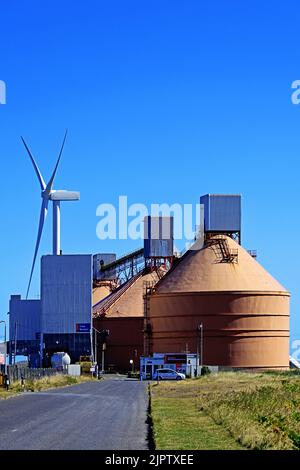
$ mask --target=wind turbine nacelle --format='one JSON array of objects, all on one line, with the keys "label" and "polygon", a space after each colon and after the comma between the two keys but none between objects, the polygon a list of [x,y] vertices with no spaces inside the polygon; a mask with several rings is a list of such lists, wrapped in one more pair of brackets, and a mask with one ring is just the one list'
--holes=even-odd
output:
[{"label": "wind turbine nacelle", "polygon": [[53,190],[55,191],[51,191],[49,198],[50,200],[55,201],[78,201],[80,198],[80,192],[75,191],[59,190]]}]

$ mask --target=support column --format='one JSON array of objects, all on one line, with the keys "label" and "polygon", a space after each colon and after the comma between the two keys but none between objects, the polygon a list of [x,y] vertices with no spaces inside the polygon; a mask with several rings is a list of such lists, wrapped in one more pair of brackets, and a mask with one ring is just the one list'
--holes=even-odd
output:
[{"label": "support column", "polygon": [[60,245],[60,201],[53,201],[53,255],[60,255],[61,248]]}]

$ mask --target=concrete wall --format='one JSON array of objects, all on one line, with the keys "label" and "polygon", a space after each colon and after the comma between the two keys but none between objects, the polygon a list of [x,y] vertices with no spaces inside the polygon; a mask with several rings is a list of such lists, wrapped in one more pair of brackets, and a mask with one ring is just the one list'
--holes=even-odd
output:
[{"label": "concrete wall", "polygon": [[92,255],[62,255],[60,256],[48,255],[41,258],[41,281],[42,315],[42,329],[43,333],[76,333],[76,323],[91,323],[92,301]]}]

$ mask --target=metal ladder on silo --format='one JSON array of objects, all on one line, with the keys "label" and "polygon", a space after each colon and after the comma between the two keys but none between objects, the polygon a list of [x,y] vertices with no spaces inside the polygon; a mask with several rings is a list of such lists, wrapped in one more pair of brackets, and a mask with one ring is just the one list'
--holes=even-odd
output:
[{"label": "metal ladder on silo", "polygon": [[217,237],[207,241],[207,246],[211,246],[214,250],[216,256],[220,263],[237,263],[238,261],[238,250],[233,250],[229,248],[228,243],[226,239],[222,237]]}]

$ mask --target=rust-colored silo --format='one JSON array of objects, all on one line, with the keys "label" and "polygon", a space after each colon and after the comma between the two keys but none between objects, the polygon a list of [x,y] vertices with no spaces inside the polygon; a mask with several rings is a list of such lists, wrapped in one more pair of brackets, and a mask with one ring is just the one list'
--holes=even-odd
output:
[{"label": "rust-colored silo", "polygon": [[[144,312],[145,308],[144,299],[144,294],[146,286],[156,284],[163,270],[157,271],[150,271],[146,269],[144,271],[137,274],[109,295],[93,305],[93,325],[98,331],[109,330],[110,334],[106,339],[105,360],[105,369],[109,370],[128,371],[131,367],[129,360],[133,360],[135,369],[139,367],[139,358],[144,352]],[[98,361],[100,364],[102,352],[102,344],[99,337],[98,350]]]},{"label": "rust-colored silo", "polygon": [[198,326],[203,323],[203,364],[237,368],[272,369],[286,369],[289,365],[289,292],[281,285],[245,250],[232,239],[224,235],[217,235],[208,240],[201,250],[189,250],[179,262],[157,285],[154,292],[149,298],[149,314],[150,348],[152,353],[189,351],[195,353],[200,342]]}]

